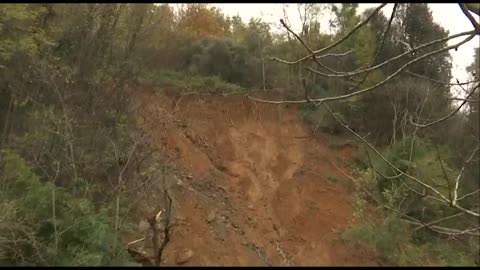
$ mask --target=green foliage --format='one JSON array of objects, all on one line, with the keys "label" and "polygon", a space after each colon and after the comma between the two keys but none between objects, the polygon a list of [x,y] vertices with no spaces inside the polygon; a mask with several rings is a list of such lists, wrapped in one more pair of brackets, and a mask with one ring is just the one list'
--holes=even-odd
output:
[{"label": "green foliage", "polygon": [[156,76],[152,74],[144,79],[145,80],[151,82],[155,85],[161,87],[172,87],[181,94],[190,93],[202,93],[219,94],[236,93],[246,91],[242,87],[234,84],[228,83],[216,76],[189,76],[181,73],[169,71],[165,71],[160,73]]},{"label": "green foliage", "polygon": [[[366,188],[375,199],[388,208],[380,209],[374,214],[367,212],[365,208],[368,204],[367,195],[362,192],[357,192],[354,196],[352,202],[356,224],[346,235],[347,240],[364,242],[374,247],[380,255],[380,259],[387,265],[418,265],[426,262],[427,258],[442,265],[478,265],[478,237],[461,237],[448,242],[443,236],[424,228],[420,230],[414,230],[397,214],[401,212],[420,220],[437,220],[443,217],[450,216],[457,212],[446,204],[427,199],[412,192],[409,188],[413,188],[420,192],[430,193],[417,183],[395,171],[371,151],[368,156],[362,156],[366,160],[371,160],[375,170],[368,168],[357,172],[359,184]],[[402,171],[407,172],[440,191],[447,199],[449,190],[445,175],[451,180],[459,173],[452,164],[450,159],[451,155],[447,147],[435,148],[432,144],[414,137],[408,137],[385,149],[382,153],[388,160]],[[451,219],[441,222],[442,226],[453,228],[466,226],[475,220]],[[442,159],[442,166],[438,160]],[[368,215],[375,215],[375,219]],[[459,190],[461,194],[467,193]],[[379,222],[374,220],[384,220]]]},{"label": "green foliage", "polygon": [[52,182],[43,182],[17,154],[9,151],[2,151],[1,165],[5,180],[0,191],[0,207],[6,215],[0,223],[0,238],[14,240],[5,242],[6,246],[0,247],[2,265],[45,265],[86,266],[118,264],[131,264],[126,255],[121,251],[113,255],[112,246],[114,235],[110,221],[110,216],[107,208],[95,209],[90,201],[84,198],[78,198],[73,196],[63,188],[57,187]]},{"label": "green foliage", "polygon": [[385,265],[392,266],[399,266],[418,265],[422,257],[422,250],[410,242],[410,233],[406,224],[398,218],[394,216],[390,216],[385,218],[384,222],[380,224],[367,223],[351,229],[345,233],[344,238],[351,241],[356,241],[365,242],[374,247],[376,251],[380,254],[380,259]]},{"label": "green foliage", "polygon": [[359,206],[355,208],[355,214],[358,218],[359,222],[343,234],[343,239],[356,243],[364,243],[373,247],[379,255],[379,258],[384,266],[414,266],[423,265],[427,262],[427,258],[436,265],[449,266],[473,266],[478,265],[478,252],[479,250],[478,239],[472,238],[465,243],[459,240],[451,241],[446,241],[445,239],[434,237],[426,243],[418,243],[415,239],[416,235],[412,231],[410,226],[406,222],[394,215],[390,215],[384,218],[383,222],[377,223],[371,221],[362,214],[365,208],[365,202]]},{"label": "green foliage", "polygon": [[0,61],[7,61],[14,55],[18,53],[23,53],[31,56],[38,54],[42,46],[47,43],[44,31],[37,24],[38,19],[46,9],[39,5],[17,4],[2,4],[0,7],[0,36],[2,36],[2,40],[0,40]]},{"label": "green foliage", "polygon": [[191,75],[216,76],[221,78],[226,82],[238,84],[244,86],[252,86],[248,76],[249,74],[248,69],[249,61],[252,61],[251,57],[247,53],[247,48],[227,40],[215,38],[205,38],[183,48],[186,60],[186,63],[184,67]]},{"label": "green foliage", "polygon": [[[389,147],[383,154],[386,159],[401,171],[414,176],[440,191],[445,197],[449,197],[449,185],[454,185],[453,180],[459,173],[451,167],[449,159],[450,154],[447,148],[437,149],[429,143],[413,137],[408,137]],[[372,152],[369,154],[373,167],[379,172],[378,183],[378,187],[384,198],[389,205],[397,209],[402,209],[399,205],[394,206],[395,202],[400,203],[400,200],[407,204],[402,206],[410,209],[418,209],[420,202],[417,196],[408,191],[409,187],[413,188],[421,192],[423,187],[408,177],[399,173],[379,157]],[[445,180],[445,175],[449,180]],[[439,162],[439,157],[442,162]]]}]

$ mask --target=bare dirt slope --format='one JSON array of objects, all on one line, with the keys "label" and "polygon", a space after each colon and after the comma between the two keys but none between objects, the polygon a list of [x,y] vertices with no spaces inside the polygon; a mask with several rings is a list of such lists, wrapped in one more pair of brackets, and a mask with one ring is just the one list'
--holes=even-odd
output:
[{"label": "bare dirt slope", "polygon": [[178,170],[177,185],[171,188],[175,198],[175,223],[170,232],[170,240],[164,251],[162,265],[176,265],[185,249],[191,250],[185,265],[251,266],[258,265],[313,265],[318,266],[377,265],[372,251],[345,243],[340,237],[349,225],[352,215],[350,200],[349,182],[332,164],[341,167],[344,159],[348,157],[349,149],[334,150],[329,148],[325,138],[317,132],[314,138],[310,138],[311,129],[303,124],[295,106],[263,104],[255,103],[240,95],[232,96],[187,96],[179,97],[157,94],[152,91],[142,95],[142,108],[137,123],[148,136],[149,142],[157,151],[158,156],[165,160],[174,160]]}]

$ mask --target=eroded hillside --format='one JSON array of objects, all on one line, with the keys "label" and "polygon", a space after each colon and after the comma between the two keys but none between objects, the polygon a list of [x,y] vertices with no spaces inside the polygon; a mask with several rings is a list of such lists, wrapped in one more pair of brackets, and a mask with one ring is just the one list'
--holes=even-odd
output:
[{"label": "eroded hillside", "polygon": [[[277,105],[254,103],[242,95],[201,97],[197,95],[179,97],[161,94],[150,91],[141,95],[141,109],[137,116],[137,124],[144,132],[159,159],[175,164],[176,172],[169,183],[169,193],[173,200],[169,238],[162,255],[162,265],[233,265],[237,266],[266,265],[376,265],[373,253],[364,247],[354,246],[343,241],[340,236],[348,227],[353,214],[350,201],[351,184],[335,167],[342,167],[344,160],[349,158],[350,148],[330,149],[326,140],[318,131],[311,138],[311,128],[302,123],[295,106]],[[141,225],[147,217],[148,210],[139,210],[138,221]],[[130,240],[143,237],[146,226],[130,236]],[[145,250],[150,254],[149,247],[146,243]],[[154,209],[145,204],[145,209]]]}]

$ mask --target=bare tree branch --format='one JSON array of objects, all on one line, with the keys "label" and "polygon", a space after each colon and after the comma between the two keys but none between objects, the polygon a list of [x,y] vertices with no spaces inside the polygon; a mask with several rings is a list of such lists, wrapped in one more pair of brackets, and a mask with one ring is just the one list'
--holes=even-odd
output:
[{"label": "bare tree branch", "polygon": [[321,67],[328,70],[329,71],[336,74],[340,73],[324,65],[318,60],[320,58],[315,57],[315,53],[314,52],[299,35],[289,28],[286,24],[283,19],[280,19],[280,21],[282,25],[288,32],[292,33],[295,37],[295,38],[299,40],[304,47],[311,53],[312,57],[313,60]]},{"label": "bare tree branch", "polygon": [[[399,4],[395,3],[392,12],[387,26],[383,34],[382,35],[382,41],[379,47],[376,52],[375,56],[374,57],[369,64],[367,69],[371,68],[374,65],[384,46],[388,32],[390,28],[395,15],[396,10],[398,5]],[[367,78],[371,71],[367,71],[365,75],[361,81],[351,88],[346,91],[349,92],[356,90],[362,83],[366,81]]]},{"label": "bare tree branch", "polygon": [[[350,50],[349,51],[342,53],[330,53],[319,56],[315,56],[315,59],[320,59],[328,57],[343,57],[353,52],[354,51]],[[266,59],[277,61],[284,64],[291,65],[297,64],[298,63],[286,61],[275,57],[269,57]],[[340,73],[342,72],[338,72],[336,73]]]},{"label": "bare tree branch", "polygon": [[465,198],[475,194],[479,192],[480,192],[480,189],[478,189],[461,197],[457,199],[457,202]]},{"label": "bare tree branch", "polygon": [[[423,55],[417,58],[412,60],[405,64],[392,74],[385,79],[370,87],[354,92],[348,94],[330,97],[323,98],[311,99],[310,101],[306,100],[292,100],[274,101],[255,98],[250,97],[247,93],[248,98],[258,102],[269,103],[274,104],[293,103],[297,103],[318,102],[316,106],[320,105],[323,102],[345,99],[371,91],[383,85],[396,76],[402,72],[405,68],[418,61],[430,56],[459,47],[475,37],[471,32],[466,32],[458,35],[456,37],[466,35],[466,33],[472,34],[462,41],[453,45],[431,52]],[[312,69],[308,68],[308,69],[313,71]],[[390,59],[386,62],[391,61]]]},{"label": "bare tree branch", "polygon": [[480,99],[467,99],[463,98],[453,97],[454,98],[449,98],[449,100],[464,101],[468,102],[469,103],[480,102]]},{"label": "bare tree branch", "polygon": [[458,176],[457,177],[455,182],[454,197],[452,202],[453,206],[455,206],[457,202],[457,195],[459,186],[459,182],[463,174],[464,170],[466,166],[473,158],[478,151],[480,147],[480,145],[476,147],[476,148],[472,153],[469,158],[465,161],[464,165],[461,170]]},{"label": "bare tree branch", "polygon": [[475,19],[470,13],[466,5],[461,3],[459,3],[459,5],[462,11],[470,21],[472,25],[477,33],[478,34],[480,34],[480,26],[478,22]]},{"label": "bare tree branch", "polygon": [[415,126],[422,128],[428,127],[439,123],[446,120],[454,115],[466,104],[468,99],[476,90],[480,85],[477,85],[470,93],[462,103],[453,111],[447,115],[435,121],[431,122],[427,124],[418,124],[414,122],[413,121],[411,117],[410,119],[410,123]]},{"label": "bare tree branch", "polygon": [[[464,214],[463,212],[460,212],[453,215],[436,220],[428,223],[425,225],[430,226],[439,223],[443,221],[448,220],[452,218],[457,217]],[[422,224],[423,225],[421,225],[414,229],[414,231],[416,231],[426,226]]]},{"label": "bare tree branch", "polygon": [[[360,71],[347,72],[340,74],[330,74],[322,73],[316,70],[311,69],[311,71],[321,76],[326,77],[337,77],[335,78],[349,77],[371,71],[379,68],[393,61],[394,61],[421,49],[434,45],[438,43],[447,41],[451,39],[457,38],[463,36],[469,36],[467,41],[459,43],[459,44],[447,47],[447,48],[451,49],[456,48],[472,39],[475,35],[475,31],[468,31],[456,34],[446,37],[435,40],[421,45],[389,59],[377,65],[370,68],[359,70]],[[411,60],[415,62],[426,57],[426,56],[430,56],[433,54],[426,54]],[[436,50],[434,54],[445,51],[446,48],[442,48],[444,49]]]},{"label": "bare tree branch", "polygon": [[410,71],[406,70],[405,72],[413,76],[425,79],[435,83],[447,86],[465,85],[469,85],[468,84],[480,81],[478,79],[465,82],[459,83],[461,82],[454,83],[450,83],[439,81],[429,77],[414,73]]},{"label": "bare tree branch", "polygon": [[[435,144],[435,148],[437,156],[437,158],[439,162],[441,168],[444,175],[445,180],[447,184],[448,189],[449,193],[448,191],[449,200],[452,202],[453,202],[452,195],[452,189],[450,183],[450,179],[449,181],[448,175],[443,165],[442,159],[441,159],[437,144]],[[463,173],[463,170],[462,171]]]},{"label": "bare tree branch", "polygon": [[386,4],[382,4],[376,8],[371,14],[347,33],[342,37],[333,43],[321,49],[314,51],[311,54],[292,62],[289,63],[293,64],[296,64],[304,61],[315,56],[336,46],[341,43],[345,40],[356,31],[368,22],[377,12],[383,8]]},{"label": "bare tree branch", "polygon": [[340,120],[338,118],[327,104],[325,104],[326,107],[337,122],[352,133],[364,143],[371,149],[386,163],[392,168],[398,172],[413,180],[419,184],[432,191],[440,197],[444,203],[446,203],[459,210],[476,217],[480,217],[480,214],[464,208],[455,203],[454,204],[449,200],[440,192],[436,189],[422,181],[411,175],[402,171],[387,159],[374,147],[362,137],[357,133],[351,129]]}]

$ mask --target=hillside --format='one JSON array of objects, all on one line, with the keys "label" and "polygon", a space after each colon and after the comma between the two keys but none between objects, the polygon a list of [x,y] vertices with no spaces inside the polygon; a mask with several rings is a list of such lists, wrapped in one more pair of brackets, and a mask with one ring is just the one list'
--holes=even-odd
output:
[{"label": "hillside", "polygon": [[[311,128],[302,123],[295,106],[280,106],[254,103],[242,95],[204,97],[196,95],[178,97],[148,92],[143,95],[141,109],[137,118],[137,123],[158,155],[174,161],[177,170],[169,184],[169,193],[173,200],[171,220],[175,221],[170,233],[170,239],[164,251],[162,264],[175,266],[177,256],[189,248],[194,253],[185,265],[338,265],[376,265],[373,254],[365,247],[355,247],[341,240],[342,233],[348,228],[352,214],[350,202],[351,184],[332,164],[342,167],[343,161],[349,158],[351,148],[347,145],[339,149],[330,149],[325,137],[319,132],[311,137]],[[138,220],[139,224],[152,213],[139,211]],[[130,240],[144,237],[141,232],[137,231]]]}]

